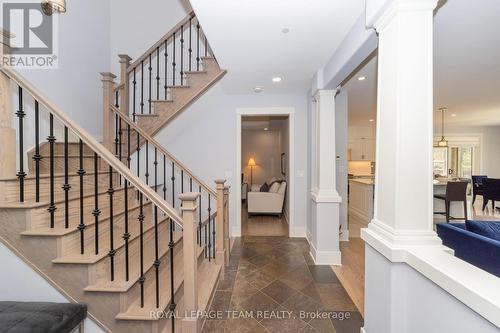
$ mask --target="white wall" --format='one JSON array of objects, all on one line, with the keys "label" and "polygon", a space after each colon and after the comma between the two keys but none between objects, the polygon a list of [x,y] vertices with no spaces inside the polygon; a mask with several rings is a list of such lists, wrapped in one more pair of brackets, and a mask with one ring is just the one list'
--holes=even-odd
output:
[{"label": "white wall", "polygon": [[336,145],[335,149],[336,159],[336,180],[337,192],[342,197],[342,201],[340,205],[340,210],[341,240],[348,240],[348,216],[348,151],[348,91],[342,90],[336,97],[335,102],[335,137]]},{"label": "white wall", "polygon": [[214,180],[218,178],[226,178],[231,186],[230,211],[230,218],[233,234],[236,221],[236,191],[240,191],[235,187],[236,177],[240,177],[236,170],[236,130],[237,108],[258,107],[295,107],[295,160],[293,161],[295,168],[295,226],[305,231],[306,217],[307,181],[306,177],[307,169],[307,128],[306,95],[301,93],[277,95],[269,95],[265,93],[244,95],[228,95],[218,83],[190,107],[182,113],[168,126],[158,133],[156,138],[181,161],[209,185],[214,186]]},{"label": "white wall", "polygon": [[102,86],[100,80],[100,72],[109,71],[110,38],[109,34],[110,28],[109,20],[110,10],[108,1],[96,0],[76,0],[68,2],[67,13],[58,16],[59,22],[59,68],[52,70],[25,70],[19,71],[44,94],[56,103],[66,113],[81,126],[93,135],[100,136],[102,132]]},{"label": "white wall", "polygon": [[[0,242],[0,261],[4,267],[9,268],[0,270],[0,301],[51,302],[68,303],[67,299],[43,278],[9,249],[5,245]],[[94,322],[87,318],[85,321],[85,333],[100,333],[105,332],[94,323]]]},{"label": "white wall", "polygon": [[[444,134],[450,134],[456,136],[460,134],[479,134],[482,136],[481,153],[480,173],[488,175],[489,177],[500,178],[500,151],[499,147],[500,139],[500,126],[471,126],[465,127],[447,126]],[[440,129],[435,129],[434,133],[440,133]]]},{"label": "white wall", "polygon": [[403,263],[391,263],[381,254],[367,245],[366,249],[365,286],[365,333],[395,332],[400,333],[414,333],[475,332],[488,333],[499,332],[498,328],[485,319],[408,265]]},{"label": "white wall", "polygon": [[150,0],[146,1],[126,0],[110,0],[111,12],[111,30],[110,34],[111,40],[110,55],[111,69],[113,73],[118,74],[119,72],[118,54],[127,54],[134,59],[141,55],[167,32],[184,18],[191,9],[190,5],[188,0]]},{"label": "white wall", "polygon": [[271,129],[265,132],[263,129],[257,130],[248,130],[242,129],[242,152],[241,156],[242,166],[242,171],[245,175],[245,179],[250,183],[250,167],[248,167],[248,162],[250,158],[254,158],[256,162],[257,166],[253,168],[253,184],[263,184],[269,181],[272,177],[281,178],[280,167],[280,162],[281,146],[280,148],[281,133],[279,130]]}]

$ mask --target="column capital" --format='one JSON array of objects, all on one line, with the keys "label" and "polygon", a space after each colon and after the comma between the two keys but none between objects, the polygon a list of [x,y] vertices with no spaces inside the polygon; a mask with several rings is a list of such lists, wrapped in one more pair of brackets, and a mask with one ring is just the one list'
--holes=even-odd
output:
[{"label": "column capital", "polygon": [[104,82],[114,82],[114,80],[116,77],[117,76],[110,72],[101,72],[101,81]]},{"label": "column capital", "polygon": [[411,12],[432,11],[437,7],[438,0],[387,0],[382,6],[380,3],[373,0],[367,0],[366,8],[366,27],[372,27],[378,31],[384,29],[388,22],[389,22],[394,18],[396,14],[403,12]]},{"label": "column capital", "polygon": [[198,206],[196,200],[200,197],[200,193],[196,192],[191,192],[187,193],[183,193],[179,195],[179,199],[181,200],[182,204],[181,211],[194,211],[196,210]]},{"label": "column capital", "polygon": [[217,189],[224,189],[224,185],[226,181],[225,179],[217,179],[216,181],[215,179],[216,186],[217,184]]},{"label": "column capital", "polygon": [[119,62],[122,63],[130,64],[130,63],[132,59],[131,57],[125,54],[121,54],[117,56],[120,58]]},{"label": "column capital", "polygon": [[313,95],[314,99],[317,101],[322,98],[333,98],[334,100],[336,93],[337,95],[337,89],[330,90],[322,89],[317,89]]}]

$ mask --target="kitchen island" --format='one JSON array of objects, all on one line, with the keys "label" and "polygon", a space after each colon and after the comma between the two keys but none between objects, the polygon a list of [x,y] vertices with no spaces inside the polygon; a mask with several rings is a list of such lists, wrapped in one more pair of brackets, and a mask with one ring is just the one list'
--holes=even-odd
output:
[{"label": "kitchen island", "polygon": [[354,178],[349,180],[349,214],[359,220],[363,222],[367,225],[373,217],[374,197],[374,178]]}]

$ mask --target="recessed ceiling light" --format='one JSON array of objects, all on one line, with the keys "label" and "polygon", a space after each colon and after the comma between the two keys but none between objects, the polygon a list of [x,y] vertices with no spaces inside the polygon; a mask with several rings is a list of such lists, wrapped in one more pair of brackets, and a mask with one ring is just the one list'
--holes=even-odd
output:
[{"label": "recessed ceiling light", "polygon": [[454,113],[453,114],[452,112],[451,117],[456,117],[458,115]]},{"label": "recessed ceiling light", "polygon": [[284,34],[286,34],[290,32],[290,29],[288,28],[284,28],[280,31]]},{"label": "recessed ceiling light", "polygon": [[263,92],[263,88],[259,86],[258,86],[254,88],[254,92],[256,93],[260,93]]},{"label": "recessed ceiling light", "polygon": [[369,122],[374,122],[376,120],[372,119],[369,119]]},{"label": "recessed ceiling light", "polygon": [[359,81],[363,81],[367,78],[365,76],[361,76],[359,77],[358,78]]},{"label": "recessed ceiling light", "polygon": [[280,77],[273,77],[272,80],[273,82],[277,83],[282,81],[282,78]]},{"label": "recessed ceiling light", "polygon": [[268,131],[268,130],[267,126],[265,129],[264,127],[264,131]]}]

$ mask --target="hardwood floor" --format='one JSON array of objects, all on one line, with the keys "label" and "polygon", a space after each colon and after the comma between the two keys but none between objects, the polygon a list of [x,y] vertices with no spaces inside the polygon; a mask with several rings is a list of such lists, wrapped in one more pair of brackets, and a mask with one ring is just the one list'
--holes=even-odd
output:
[{"label": "hardwood floor", "polygon": [[[478,196],[474,205],[472,205],[472,198],[469,196],[467,201],[468,207],[468,211],[472,213],[472,220],[500,220],[500,211],[491,208],[491,201],[488,205],[483,212],[482,207],[483,201],[481,196]],[[434,214],[434,223],[443,223],[446,219],[444,215],[440,214]],[[459,223],[464,221],[457,218],[457,220],[451,220],[451,222],[455,222]],[[496,206],[500,208],[500,203],[497,203]]]},{"label": "hardwood floor", "polygon": [[246,205],[242,204],[242,236],[289,236],[289,231],[288,224],[284,216],[282,217],[266,215],[259,215],[248,217]]}]

